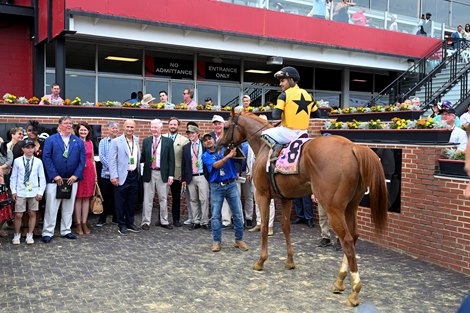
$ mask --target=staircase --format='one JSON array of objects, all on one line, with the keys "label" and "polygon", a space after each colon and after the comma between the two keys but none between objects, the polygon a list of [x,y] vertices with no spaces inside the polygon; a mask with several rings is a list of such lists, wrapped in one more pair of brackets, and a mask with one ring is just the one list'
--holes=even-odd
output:
[{"label": "staircase", "polygon": [[429,110],[433,103],[446,99],[452,102],[457,113],[466,111],[467,105],[470,101],[470,62],[461,62],[464,61],[469,61],[470,45],[465,44],[461,44],[459,49],[455,50],[447,45],[446,40],[431,49],[428,53],[394,81],[369,102],[369,106],[380,104],[391,104],[400,103],[411,97],[420,97],[421,109]]},{"label": "staircase", "polygon": [[[434,76],[431,90],[431,94],[434,94],[439,88],[447,83],[449,79],[450,75],[450,68],[446,67],[440,72]],[[461,87],[460,80],[444,94],[442,94],[441,98],[447,100],[451,101],[453,104],[457,103],[460,98],[460,85]],[[425,99],[425,95],[426,91],[424,85],[413,95],[421,99]],[[468,64],[459,62],[457,66],[458,71],[460,71]]]}]

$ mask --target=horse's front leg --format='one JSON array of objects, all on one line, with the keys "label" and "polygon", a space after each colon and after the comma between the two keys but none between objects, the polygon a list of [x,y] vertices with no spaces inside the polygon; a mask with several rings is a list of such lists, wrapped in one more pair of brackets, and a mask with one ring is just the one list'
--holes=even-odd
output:
[{"label": "horse's front leg", "polygon": [[286,269],[293,269],[295,268],[295,264],[293,258],[294,251],[293,251],[290,234],[291,227],[291,223],[290,219],[292,206],[292,200],[283,200],[281,201],[282,207],[282,229],[285,237],[287,249],[287,260],[285,266]]},{"label": "horse's front leg", "polygon": [[257,192],[256,197],[256,205],[260,207],[261,225],[261,243],[262,241],[261,254],[259,260],[254,264],[254,270],[261,271],[264,267],[264,263],[268,258],[268,232],[269,214],[269,210],[270,210],[269,206],[271,199],[263,195],[259,196]]}]

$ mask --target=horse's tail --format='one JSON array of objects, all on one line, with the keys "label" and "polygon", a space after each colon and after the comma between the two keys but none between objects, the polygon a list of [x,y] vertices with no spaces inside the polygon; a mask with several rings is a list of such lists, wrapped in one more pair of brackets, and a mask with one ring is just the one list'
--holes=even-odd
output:
[{"label": "horse's tail", "polygon": [[369,187],[369,192],[371,216],[376,231],[381,232],[386,226],[387,220],[388,198],[388,192],[386,186],[385,177],[382,165],[378,156],[369,148],[364,146],[354,145],[353,147],[353,151],[358,161],[363,187]]}]

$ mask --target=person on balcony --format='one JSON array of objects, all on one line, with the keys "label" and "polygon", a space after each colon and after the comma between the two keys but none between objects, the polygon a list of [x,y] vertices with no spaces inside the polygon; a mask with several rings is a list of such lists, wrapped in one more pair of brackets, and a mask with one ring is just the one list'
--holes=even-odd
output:
[{"label": "person on balcony", "polygon": [[457,149],[461,151],[466,151],[466,149],[468,138],[466,132],[461,128],[455,124],[456,117],[454,108],[445,108],[441,114],[442,116],[442,120],[446,123],[452,128],[452,132],[448,143],[458,144]]},{"label": "person on balcony", "polygon": [[314,112],[314,117],[319,117],[319,113],[311,95],[306,91],[298,87],[297,83],[300,79],[299,71],[292,67],[288,66],[275,73],[274,77],[279,80],[282,91],[277,100],[277,103],[272,114],[273,119],[281,119],[281,126],[267,129],[262,132],[262,138],[273,150],[271,157],[272,162],[277,158],[284,145],[302,136],[307,134],[311,113]]},{"label": "person on balcony", "polygon": [[194,95],[194,90],[187,88],[183,90],[183,100],[185,105],[187,105],[187,109],[190,110],[196,110],[197,104],[193,99]]},{"label": "person on balcony", "polygon": [[51,87],[51,94],[47,95],[44,96],[39,104],[40,105],[63,105],[64,103],[63,99],[60,96],[60,85],[56,83],[53,83]]},{"label": "person on balcony", "polygon": [[425,36],[429,37],[433,37],[433,21],[431,20],[432,14],[428,12],[424,17],[424,14],[423,14],[418,24],[418,30],[417,35]]},{"label": "person on balcony", "polygon": [[354,25],[363,26],[368,26],[367,23],[368,22],[367,18],[364,13],[365,12],[365,8],[364,7],[360,7],[356,12],[351,15],[351,21],[352,21]]},{"label": "person on balcony", "polygon": [[[439,105],[438,103],[439,113],[437,116],[433,117],[433,122],[440,122],[443,120],[442,117],[442,113],[444,113],[446,109],[452,108],[452,104],[451,101],[447,100],[445,100]],[[458,116],[455,119],[455,126],[459,127],[461,126],[461,122]]]},{"label": "person on balcony", "polygon": [[456,32],[452,33],[451,38],[452,38],[453,46],[454,49],[457,50],[463,45],[464,45],[466,41],[462,26],[463,25],[458,25],[457,28]]},{"label": "person on balcony", "polygon": [[333,14],[333,20],[336,21],[345,23],[349,23],[349,17],[348,12],[349,6],[355,6],[356,4],[348,0],[342,0],[336,4]]}]

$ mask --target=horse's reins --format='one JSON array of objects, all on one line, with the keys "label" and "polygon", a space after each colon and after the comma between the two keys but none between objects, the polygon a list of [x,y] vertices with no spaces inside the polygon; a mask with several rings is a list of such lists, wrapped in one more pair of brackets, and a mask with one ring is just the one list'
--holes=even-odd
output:
[{"label": "horse's reins", "polygon": [[[241,113],[236,114],[238,115],[233,116],[232,123],[233,121],[234,126],[238,128],[238,119],[241,114]],[[256,136],[255,135],[269,126],[269,124],[266,124],[261,127],[261,128],[254,132],[252,136]],[[231,140],[233,146],[233,144],[234,132],[232,129]],[[278,125],[282,122],[280,121],[273,126],[276,126]],[[240,142],[237,146],[247,140],[245,139],[244,141]]]}]

